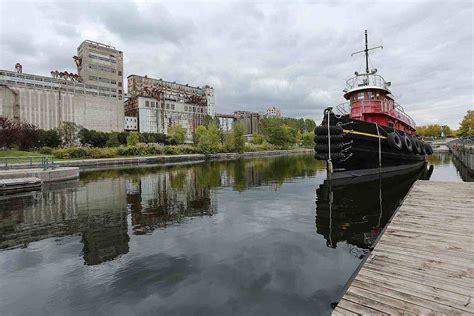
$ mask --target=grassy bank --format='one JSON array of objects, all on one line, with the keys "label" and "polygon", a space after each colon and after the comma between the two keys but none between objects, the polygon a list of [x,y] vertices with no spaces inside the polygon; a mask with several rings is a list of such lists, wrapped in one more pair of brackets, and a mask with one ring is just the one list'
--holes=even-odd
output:
[{"label": "grassy bank", "polygon": [[[52,156],[56,159],[60,160],[81,159],[95,159],[106,158],[129,157],[154,156],[163,155],[205,154],[222,153],[230,152],[224,147],[218,147],[211,151],[203,151],[198,146],[190,145],[168,145],[164,146],[154,145],[139,145],[135,146],[127,146],[107,148],[83,147],[74,147],[51,149],[53,148],[45,149],[43,148],[39,151],[0,150],[0,157],[31,156]],[[303,149],[303,147],[282,148],[268,144],[245,144],[244,152],[268,151],[282,149]]]}]

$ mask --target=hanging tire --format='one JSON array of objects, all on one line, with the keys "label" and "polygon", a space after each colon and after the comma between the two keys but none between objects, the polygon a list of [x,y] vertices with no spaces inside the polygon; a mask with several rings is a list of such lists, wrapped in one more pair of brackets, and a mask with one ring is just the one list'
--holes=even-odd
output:
[{"label": "hanging tire", "polygon": [[[314,142],[323,144],[328,143],[328,136],[326,135],[315,135],[314,138]],[[339,143],[344,141],[344,139],[343,135],[331,135],[331,144],[335,143]]]},{"label": "hanging tire", "polygon": [[412,138],[413,147],[415,152],[419,154],[422,154],[421,146],[422,146],[419,140],[418,140],[414,138]]},{"label": "hanging tire", "polygon": [[[320,153],[318,152],[314,154],[314,158],[318,160],[328,160],[329,158],[329,154],[327,153]],[[344,153],[338,152],[340,153],[331,153],[331,160],[337,160],[344,159],[345,157]]]},{"label": "hanging tire", "polygon": [[[319,125],[321,126],[317,126],[314,130],[315,135],[327,135],[328,133],[328,126],[326,125]],[[329,131],[330,135],[338,135],[342,133],[343,132],[343,128],[340,126],[336,125],[334,126],[329,126]]]},{"label": "hanging tire", "polygon": [[405,134],[402,138],[402,140],[403,148],[408,152],[412,152],[413,150],[413,145],[411,139],[406,135]]},{"label": "hanging tire", "polygon": [[402,142],[401,138],[397,133],[393,132],[391,133],[389,133],[387,137],[388,143],[390,147],[397,150],[401,150],[402,148]]},{"label": "hanging tire", "polygon": [[421,153],[422,155],[426,155],[425,144],[423,141],[420,141]]},{"label": "hanging tire", "polygon": [[[327,153],[329,152],[329,148],[328,144],[319,144],[319,143],[314,146],[314,148],[315,152],[322,153]],[[336,144],[331,143],[331,153],[335,153],[339,152],[344,149],[344,144],[342,143],[334,143]]]},{"label": "hanging tire", "polygon": [[425,150],[427,155],[431,155],[433,154],[433,150],[431,145],[427,143],[425,143],[424,146]]}]

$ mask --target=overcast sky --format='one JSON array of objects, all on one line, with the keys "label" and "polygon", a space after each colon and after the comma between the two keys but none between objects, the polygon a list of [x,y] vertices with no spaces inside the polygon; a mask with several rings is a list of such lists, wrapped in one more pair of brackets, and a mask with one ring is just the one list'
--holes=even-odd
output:
[{"label": "overcast sky", "polygon": [[392,82],[392,93],[419,125],[445,123],[456,128],[468,109],[473,109],[473,1],[353,1],[261,1],[257,4],[235,1],[225,3],[193,1],[180,2],[136,1],[22,1],[2,0],[0,4],[0,68],[13,70],[16,62],[23,64],[23,72],[46,75],[52,70],[64,70],[76,72],[72,57],[83,40],[88,39],[112,45],[124,52],[124,75],[137,74],[195,85],[212,85],[216,92],[216,111],[222,113],[243,110],[261,111],[272,105],[280,107],[285,116],[312,118],[320,122],[323,108],[344,102],[342,91],[346,80],[357,70],[363,70],[363,55],[349,56],[353,52],[362,49],[364,28],[369,30],[369,46],[383,45],[385,49],[375,51],[371,56],[371,63],[385,79]]}]

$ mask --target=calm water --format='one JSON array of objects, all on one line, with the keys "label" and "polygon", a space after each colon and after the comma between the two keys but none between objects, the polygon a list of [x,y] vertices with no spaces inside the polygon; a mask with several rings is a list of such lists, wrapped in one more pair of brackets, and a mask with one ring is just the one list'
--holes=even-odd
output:
[{"label": "calm water", "polygon": [[[323,164],[314,160],[311,155],[296,156],[179,166],[137,168],[82,173],[80,181],[48,187],[42,192],[0,197],[0,310],[2,315],[33,314],[63,315],[67,314],[124,315],[136,314],[183,315],[320,315],[330,313],[330,303],[338,300],[344,287],[370,246],[414,181],[420,177],[429,177],[429,171],[392,179],[374,181],[361,185],[332,187],[324,180],[326,176]],[[431,179],[461,181],[448,154],[430,158],[435,167]]]}]

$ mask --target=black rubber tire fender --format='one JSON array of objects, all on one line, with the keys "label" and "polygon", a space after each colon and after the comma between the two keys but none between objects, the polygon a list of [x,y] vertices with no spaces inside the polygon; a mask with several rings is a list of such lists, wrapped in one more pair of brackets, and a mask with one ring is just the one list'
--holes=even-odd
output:
[{"label": "black rubber tire fender", "polygon": [[433,154],[433,150],[431,145],[427,143],[425,143],[424,146],[425,150],[427,155],[431,155]]},{"label": "black rubber tire fender", "polygon": [[[314,142],[317,143],[325,144],[328,143],[328,136],[326,135],[315,135],[314,138]],[[331,144],[335,143],[339,143],[344,141],[344,136],[342,135],[331,135]]]},{"label": "black rubber tire fender", "polygon": [[402,135],[402,140],[403,148],[408,152],[412,152],[413,150],[413,145],[411,140],[409,136],[405,135],[403,137]]},{"label": "black rubber tire fender", "polygon": [[421,148],[422,144],[421,145],[420,141],[415,138],[412,138],[413,147],[415,152],[419,154],[422,154],[422,152]]},{"label": "black rubber tire fender", "polygon": [[[328,133],[328,126],[326,125],[319,125],[321,126],[317,126],[314,130],[314,134],[317,135],[327,135]],[[338,135],[342,133],[343,131],[343,130],[342,126],[336,125],[334,126],[329,126],[329,131],[331,135]]]},{"label": "black rubber tire fender", "polygon": [[425,143],[423,141],[419,141],[420,143],[421,149],[421,153],[422,155],[426,155]]},{"label": "black rubber tire fender", "polygon": [[[326,162],[329,158],[329,154],[327,153],[320,153],[318,152],[314,154],[314,158],[318,160],[326,160]],[[344,153],[338,152],[340,153],[331,153],[331,160],[337,160],[344,159],[345,157]]]},{"label": "black rubber tire fender", "polygon": [[388,143],[390,147],[397,150],[401,150],[402,148],[402,142],[401,138],[397,133],[393,132],[391,133],[389,133],[387,137]]},{"label": "black rubber tire fender", "polygon": [[[329,147],[328,144],[323,144],[317,143],[314,147],[315,152],[326,153],[330,152],[329,151]],[[339,152],[344,149],[344,144],[342,143],[331,143],[331,153],[335,153]]]}]

